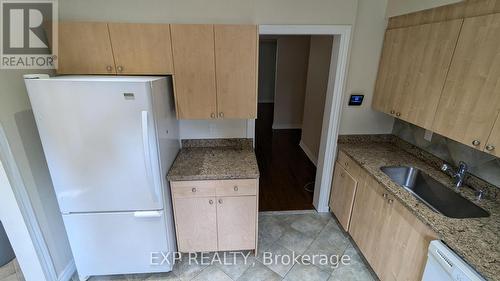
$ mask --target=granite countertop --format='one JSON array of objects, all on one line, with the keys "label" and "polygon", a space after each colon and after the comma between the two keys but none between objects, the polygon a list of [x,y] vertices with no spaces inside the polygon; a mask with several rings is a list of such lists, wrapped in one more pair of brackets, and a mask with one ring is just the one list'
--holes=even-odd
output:
[{"label": "granite countertop", "polygon": [[394,165],[409,165],[417,167],[447,186],[453,188],[452,178],[437,169],[439,160],[422,157],[427,154],[401,140],[394,141],[382,140],[375,140],[373,136],[363,140],[354,136],[350,139],[339,140],[339,149],[349,156],[370,174],[396,198],[407,207],[423,222],[436,232],[442,241],[451,248],[482,275],[490,280],[500,280],[500,248],[499,244],[500,222],[500,201],[497,195],[498,188],[489,186],[489,196],[480,201],[476,201],[472,189],[465,186],[459,190],[460,194],[486,210],[490,213],[490,217],[482,218],[458,219],[450,218],[433,211],[413,196],[407,191],[395,183],[379,169],[383,166]]},{"label": "granite countertop", "polygon": [[170,181],[206,180],[237,179],[259,178],[259,172],[255,153],[252,147],[251,140],[243,139],[224,139],[220,140],[183,140],[182,148],[168,173],[167,178]]}]

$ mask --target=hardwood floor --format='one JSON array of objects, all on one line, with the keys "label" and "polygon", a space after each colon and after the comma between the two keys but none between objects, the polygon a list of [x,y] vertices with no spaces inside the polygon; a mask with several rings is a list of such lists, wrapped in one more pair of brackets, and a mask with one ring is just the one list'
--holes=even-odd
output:
[{"label": "hardwood floor", "polygon": [[[259,103],[258,108],[258,118],[256,121],[256,145],[255,149],[260,172],[259,193],[259,211],[269,211],[300,210],[313,209],[312,200],[314,194],[303,189],[305,185],[314,181],[316,173],[316,168],[299,146],[301,135],[301,129],[272,130],[273,116],[273,104],[267,103]],[[315,186],[311,183],[310,187],[311,189]]]}]

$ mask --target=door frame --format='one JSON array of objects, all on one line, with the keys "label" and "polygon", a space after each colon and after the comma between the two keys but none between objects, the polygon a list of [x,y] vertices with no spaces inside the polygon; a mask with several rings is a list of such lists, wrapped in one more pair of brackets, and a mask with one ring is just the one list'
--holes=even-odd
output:
[{"label": "door frame", "polygon": [[333,175],[334,161],[337,151],[337,142],[339,133],[340,119],[342,111],[347,73],[351,32],[351,25],[259,25],[259,35],[329,35],[338,36],[340,40],[338,52],[338,56],[332,52],[330,63],[330,70],[335,69],[336,71],[329,72],[322,127],[320,146],[317,167],[313,200],[313,204],[318,212],[329,212],[328,202]]},{"label": "door frame", "polygon": [[4,222],[3,224],[24,276],[28,280],[32,279],[41,281],[50,280],[59,280],[48,248],[37,220],[17,165],[9,145],[5,132],[0,123],[0,201],[4,207],[10,210],[7,212],[0,212],[0,217]]}]

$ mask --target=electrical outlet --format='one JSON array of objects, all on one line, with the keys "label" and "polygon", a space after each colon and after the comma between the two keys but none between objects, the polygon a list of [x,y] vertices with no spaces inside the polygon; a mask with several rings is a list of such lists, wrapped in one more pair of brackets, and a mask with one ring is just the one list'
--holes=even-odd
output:
[{"label": "electrical outlet", "polygon": [[424,139],[430,142],[431,142],[433,134],[433,132],[429,130],[425,130],[424,137]]}]

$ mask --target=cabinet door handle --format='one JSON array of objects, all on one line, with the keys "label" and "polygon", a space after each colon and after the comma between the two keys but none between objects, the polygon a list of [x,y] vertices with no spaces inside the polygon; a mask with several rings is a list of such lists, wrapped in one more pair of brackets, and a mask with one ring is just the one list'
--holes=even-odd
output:
[{"label": "cabinet door handle", "polygon": [[487,145],[486,148],[487,151],[491,151],[495,150],[495,146],[491,145]]},{"label": "cabinet door handle", "polygon": [[224,117],[224,113],[222,112],[220,112],[219,115],[219,117],[223,118]]},{"label": "cabinet door handle", "polygon": [[221,200],[220,198],[218,201],[219,204],[222,204],[223,202],[222,198]]},{"label": "cabinet door handle", "polygon": [[391,114],[395,114],[395,110],[391,110],[390,113]]},{"label": "cabinet door handle", "polygon": [[216,118],[215,112],[214,114],[212,111],[211,116],[211,118],[214,119]]},{"label": "cabinet door handle", "polygon": [[197,189],[196,188],[192,188],[192,191],[193,193],[197,191]]},{"label": "cabinet door handle", "polygon": [[395,201],[392,199],[388,199],[387,203],[388,202],[390,204],[391,204]]},{"label": "cabinet door handle", "polygon": [[473,140],[472,143],[473,146],[479,146],[481,144],[480,140]]},{"label": "cabinet door handle", "polygon": [[107,71],[110,72],[114,69],[113,68],[111,65],[107,65],[106,68]]},{"label": "cabinet door handle", "polygon": [[213,200],[209,200],[209,204],[212,205],[214,203]]},{"label": "cabinet door handle", "polygon": [[398,111],[396,114],[397,117],[400,117],[401,115],[400,111],[399,113]]},{"label": "cabinet door handle", "polygon": [[234,186],[234,191],[238,191],[238,186]]},{"label": "cabinet door handle", "polygon": [[124,69],[124,67],[122,66],[118,66],[117,69],[118,72],[122,72]]},{"label": "cabinet door handle", "polygon": [[388,198],[388,194],[387,193],[383,193],[382,197],[383,195],[383,198]]}]

